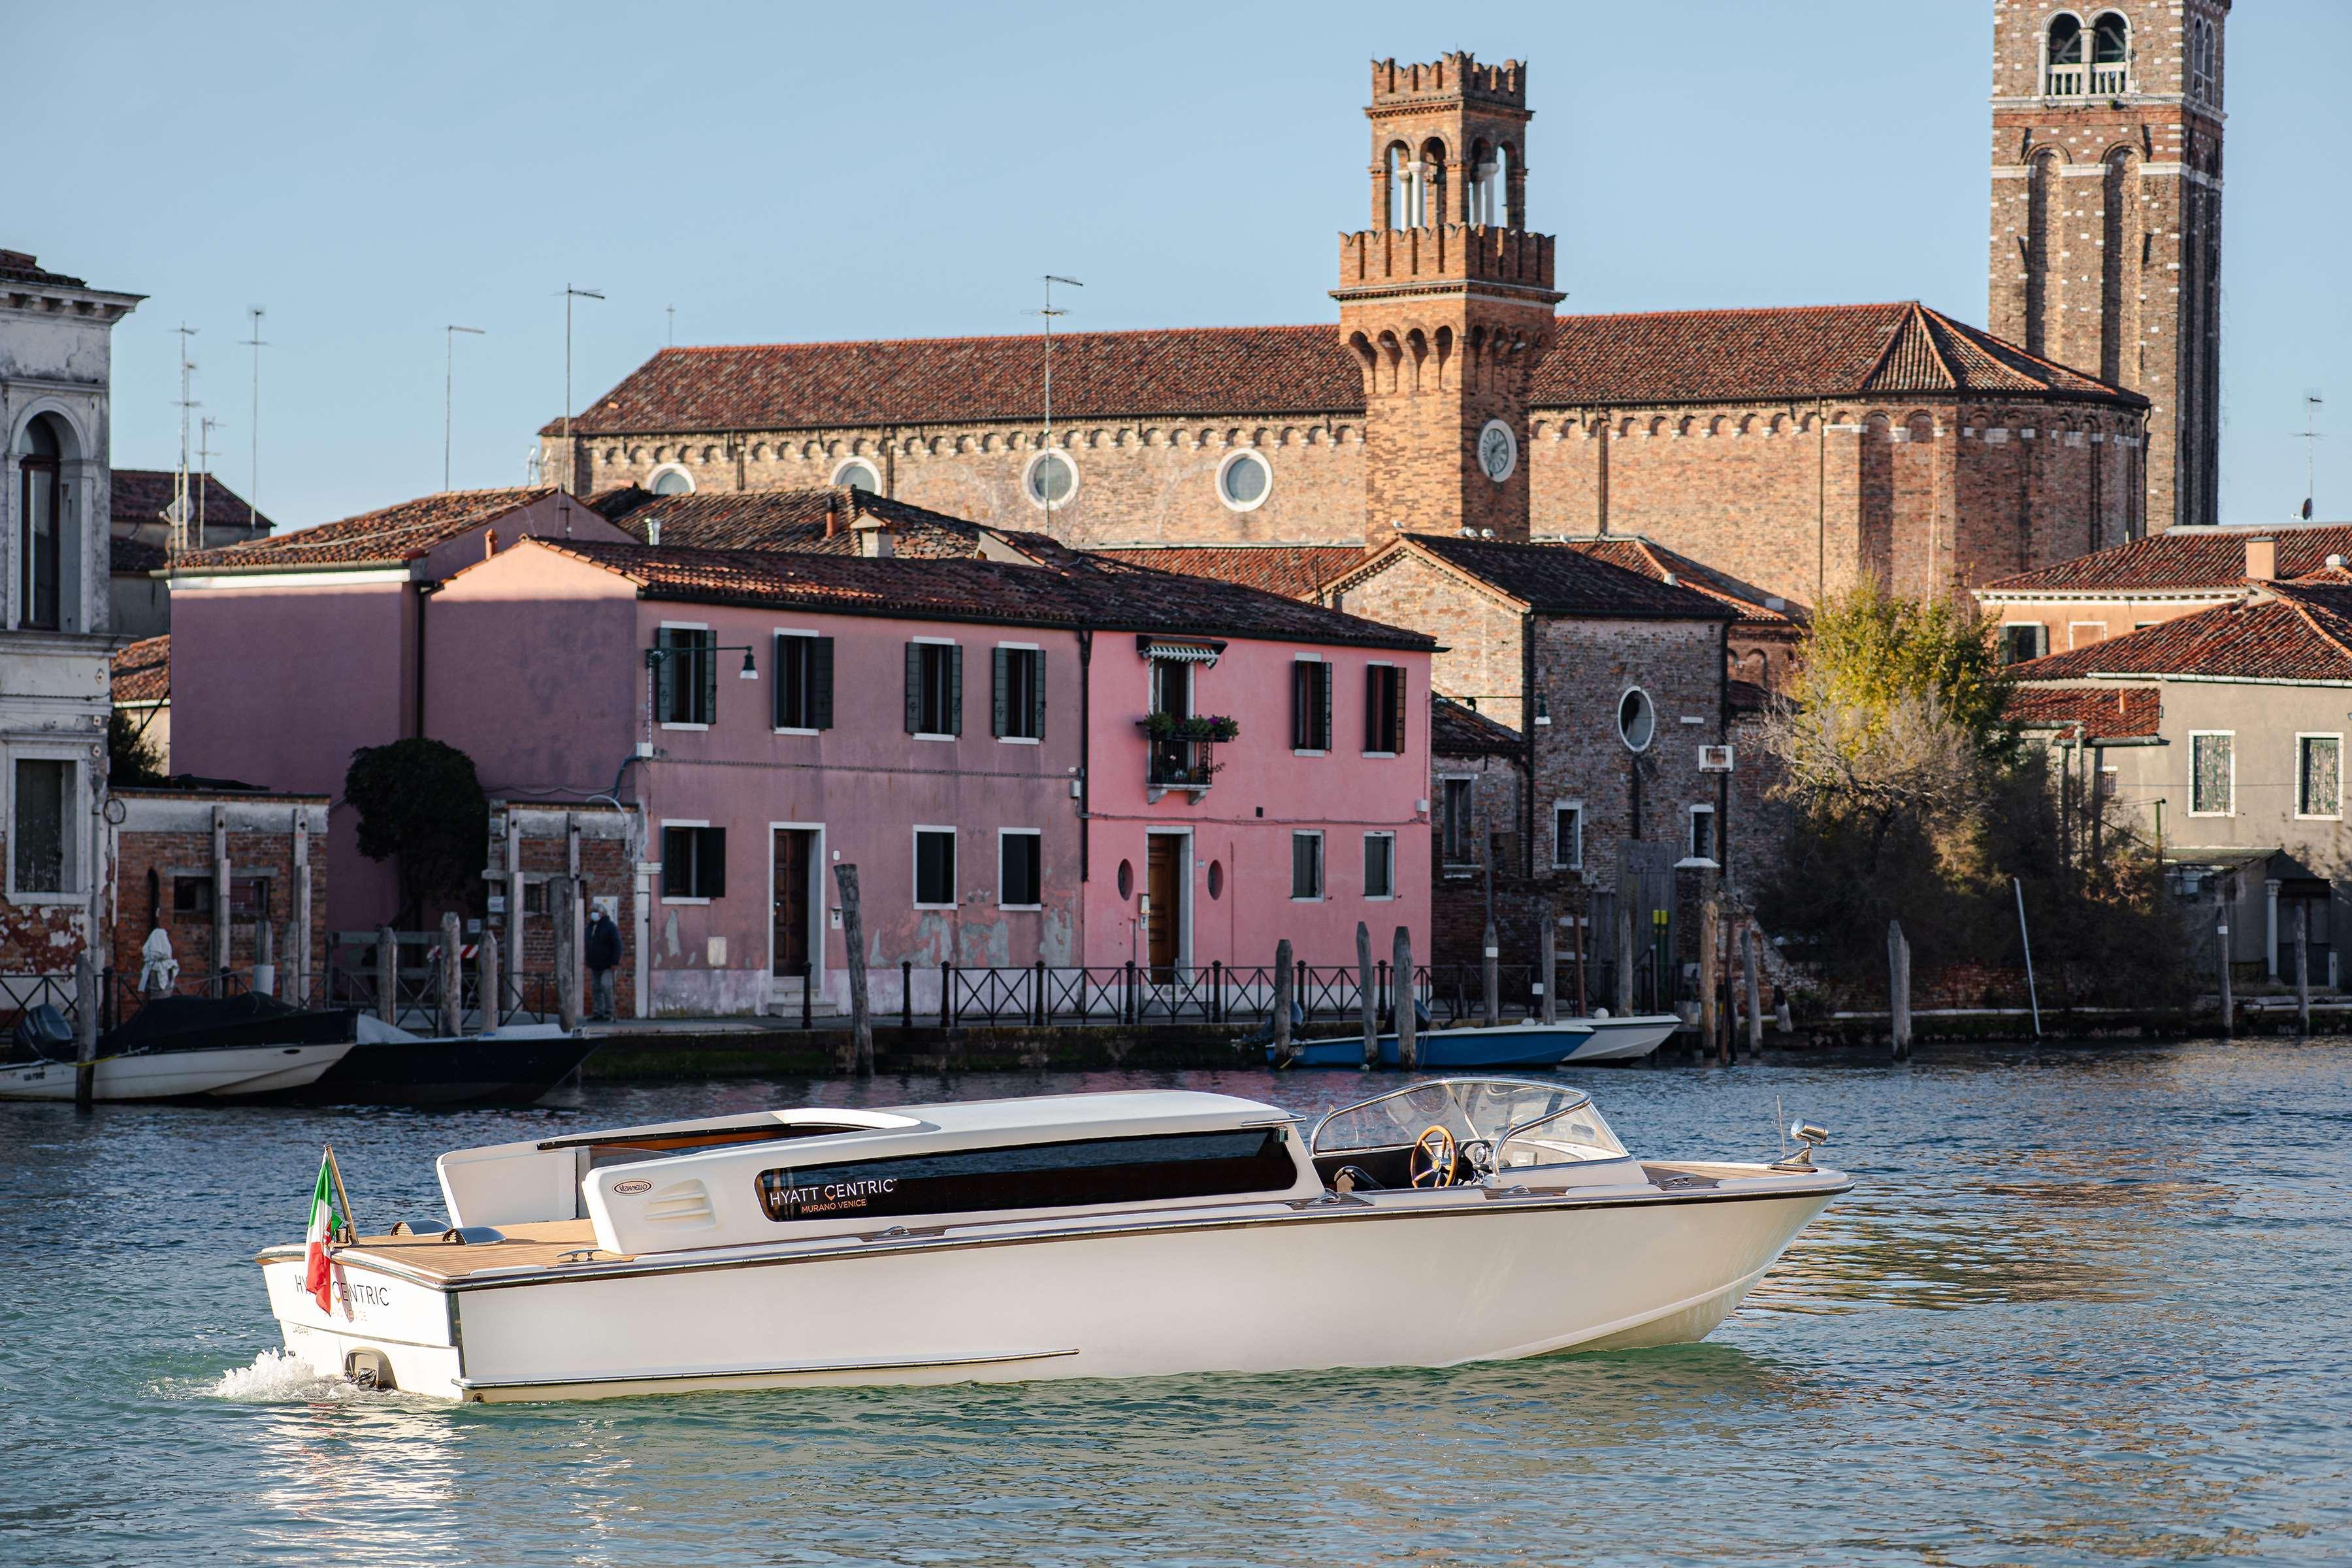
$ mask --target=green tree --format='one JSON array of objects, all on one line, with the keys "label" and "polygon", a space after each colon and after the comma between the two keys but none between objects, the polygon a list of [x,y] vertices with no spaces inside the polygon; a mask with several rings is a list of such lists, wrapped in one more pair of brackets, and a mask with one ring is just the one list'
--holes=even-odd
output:
[{"label": "green tree", "polygon": [[159,784],[165,782],[163,757],[152,737],[121,709],[110,710],[108,731],[110,784],[125,787]]},{"label": "green tree", "polygon": [[359,815],[357,840],[361,852],[378,861],[396,858],[404,919],[417,918],[428,899],[469,897],[478,887],[487,851],[488,803],[470,758],[461,751],[430,739],[413,738],[355,751],[344,784],[344,798]]}]

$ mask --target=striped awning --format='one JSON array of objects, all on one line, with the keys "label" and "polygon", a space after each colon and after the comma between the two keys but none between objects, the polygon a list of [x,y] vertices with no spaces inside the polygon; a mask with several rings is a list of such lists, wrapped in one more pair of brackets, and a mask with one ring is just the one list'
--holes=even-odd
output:
[{"label": "striped awning", "polygon": [[1138,637],[1139,653],[1145,658],[1195,663],[1213,666],[1217,663],[1226,645],[1221,640],[1158,637],[1140,634]]}]

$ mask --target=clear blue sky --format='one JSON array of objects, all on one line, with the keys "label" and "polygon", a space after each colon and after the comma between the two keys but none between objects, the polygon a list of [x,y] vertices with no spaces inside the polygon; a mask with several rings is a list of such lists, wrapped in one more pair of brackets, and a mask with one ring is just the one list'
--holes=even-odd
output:
[{"label": "clear blue sky", "polygon": [[[59,69],[11,72],[14,211],[0,242],[99,285],[151,296],[116,331],[114,461],[169,468],[176,454],[174,325],[197,326],[198,395],[223,422],[216,471],[240,491],[248,484],[248,303],[265,303],[259,500],[284,525],[311,524],[439,488],[445,323],[488,329],[457,343],[456,484],[519,483],[536,426],[562,410],[562,288],[569,280],[609,295],[580,307],[573,387],[583,404],[663,344],[671,304],[679,343],[1025,331],[1042,271],[1082,278],[1071,327],[1332,321],[1333,235],[1365,222],[1367,60],[1430,58],[1451,47],[1531,61],[1530,219],[1558,236],[1568,310],[1596,310],[1918,299],[1975,322],[1985,315],[1990,6],[1973,0],[1499,5],[1434,26],[1428,5],[473,5],[41,7],[11,16],[7,48],[18,65],[54,53]],[[2352,310],[2346,300],[2352,8],[2337,0],[2246,0],[2230,23],[2224,319],[2224,521],[2284,519],[2304,496],[2303,394],[2323,391],[2320,513],[2352,518]]]}]

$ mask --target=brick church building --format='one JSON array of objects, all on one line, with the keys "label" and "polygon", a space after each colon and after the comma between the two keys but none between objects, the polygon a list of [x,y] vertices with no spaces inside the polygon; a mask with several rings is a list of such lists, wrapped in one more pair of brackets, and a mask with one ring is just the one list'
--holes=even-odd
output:
[{"label": "brick church building", "polygon": [[[1759,592],[1803,604],[1868,575],[1906,594],[1948,590],[2074,557],[2211,510],[2210,291],[2218,208],[2220,0],[2127,0],[2079,14],[1997,1],[1992,333],[1916,303],[1602,315],[1559,314],[1554,240],[1528,227],[1528,69],[1452,54],[1432,63],[1372,65],[1368,227],[1339,239],[1335,324],[1055,334],[1051,427],[1045,419],[1045,341],[1037,335],[665,349],[573,418],[541,431],[547,473],[580,494],[633,485],[665,493],[845,485],[1084,546],[1376,546],[1400,532],[1534,538],[1634,535],[1700,561]],[[2074,235],[2084,163],[2105,173],[2092,260]],[[2188,291],[2148,300],[2150,279]]]}]

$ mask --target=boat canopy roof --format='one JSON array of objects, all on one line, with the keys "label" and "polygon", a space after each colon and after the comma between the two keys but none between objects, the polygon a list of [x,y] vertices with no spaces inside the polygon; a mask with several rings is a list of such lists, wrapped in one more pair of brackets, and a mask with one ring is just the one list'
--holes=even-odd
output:
[{"label": "boat canopy roof", "polygon": [[1505,1078],[1452,1077],[1409,1085],[1328,1112],[1315,1127],[1309,1145],[1317,1155],[1393,1148],[1410,1144],[1432,1128],[1443,1128],[1457,1142],[1499,1143],[1508,1135],[1581,1111],[1590,1142],[1624,1152],[1592,1110],[1590,1093],[1570,1085]]}]

